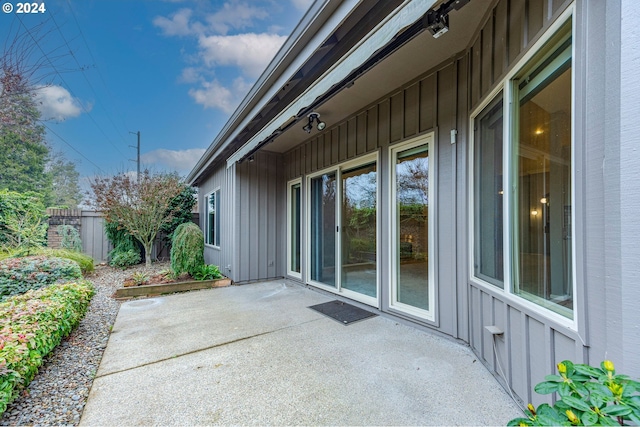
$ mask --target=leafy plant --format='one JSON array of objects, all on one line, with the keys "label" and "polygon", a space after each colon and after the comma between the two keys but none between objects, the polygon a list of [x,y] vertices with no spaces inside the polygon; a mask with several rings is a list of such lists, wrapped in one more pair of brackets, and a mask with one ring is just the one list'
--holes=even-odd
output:
[{"label": "leafy plant", "polygon": [[130,266],[135,265],[140,263],[141,259],[140,253],[133,250],[129,250],[125,252],[116,252],[112,257],[110,261],[110,265],[114,267],[118,267],[124,269]]},{"label": "leafy plant", "polygon": [[181,192],[171,200],[168,214],[173,213],[169,222],[162,225],[160,231],[166,234],[166,239],[172,242],[174,233],[179,225],[185,223],[192,221],[192,210],[197,201],[195,196],[196,192],[195,188],[192,187],[185,183],[181,183]]},{"label": "leafy plant", "polygon": [[82,281],[82,282],[53,285],[47,288],[28,292],[22,295],[12,297],[7,301],[0,304],[0,415],[6,410],[7,406],[18,394],[20,390],[26,387],[35,375],[44,358],[48,354],[59,344],[63,337],[67,336],[83,317],[94,293],[91,283]]},{"label": "leafy plant", "polygon": [[55,257],[68,259],[77,262],[81,269],[83,275],[91,274],[94,270],[94,260],[89,256],[83,253],[71,250],[63,249],[39,248],[34,251],[34,255],[43,255],[51,257]]},{"label": "leafy plant", "polygon": [[74,227],[70,225],[59,225],[55,231],[61,236],[60,248],[66,249],[78,252],[82,252],[82,243],[79,231]]},{"label": "leafy plant", "polygon": [[204,236],[200,228],[194,223],[189,222],[178,225],[174,233],[170,255],[171,259],[171,268],[176,276],[186,272],[192,275],[205,264],[204,259]]},{"label": "leafy plant", "polygon": [[47,229],[46,216],[46,211],[40,195],[32,192],[28,192],[23,194],[11,191],[0,190],[0,246],[10,249],[19,249],[29,251],[31,248],[45,246]]},{"label": "leafy plant", "polygon": [[36,289],[53,284],[78,279],[82,277],[81,270],[77,262],[67,259],[54,257],[38,256],[28,256],[30,257],[6,259],[0,262],[0,301],[4,301],[7,297],[24,293],[29,290]]},{"label": "leafy plant", "polygon": [[105,220],[105,232],[114,249],[109,252],[110,265],[116,267],[125,269],[126,267],[140,263],[141,259],[140,250],[136,239],[130,234],[117,222],[114,221],[110,222]]},{"label": "leafy plant", "polygon": [[195,280],[212,280],[219,279],[224,277],[221,273],[218,266],[214,265],[208,265],[204,264],[197,268],[194,272],[190,273]]},{"label": "leafy plant", "polygon": [[598,368],[583,364],[574,364],[570,361],[566,360],[557,364],[559,375],[549,375],[545,377],[546,381],[537,384],[534,390],[540,394],[558,393],[558,399],[554,405],[543,404],[536,408],[530,403],[527,408],[526,418],[517,418],[509,422],[508,426],[579,425],[607,425],[612,426],[625,425],[625,421],[630,421],[636,425],[640,425],[640,382],[636,381],[625,375],[616,374],[614,364],[608,360],[603,361]]},{"label": "leafy plant", "polygon": [[149,280],[149,276],[147,273],[143,272],[137,272],[133,273],[132,278],[133,282],[138,286],[142,285],[147,284]]}]

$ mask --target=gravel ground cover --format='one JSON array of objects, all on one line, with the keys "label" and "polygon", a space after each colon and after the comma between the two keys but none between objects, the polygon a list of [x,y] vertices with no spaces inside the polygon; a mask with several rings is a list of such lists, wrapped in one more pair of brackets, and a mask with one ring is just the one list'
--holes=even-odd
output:
[{"label": "gravel ground cover", "polygon": [[0,419],[0,426],[32,425],[37,426],[78,425],[90,389],[108,341],[111,328],[115,321],[120,305],[113,297],[115,290],[120,287],[126,278],[136,271],[144,271],[152,274],[168,268],[170,264],[166,263],[154,263],[152,269],[148,270],[142,265],[124,271],[106,266],[98,266],[93,275],[86,278],[95,285],[96,293],[91,302],[86,315],[75,330],[49,355],[28,387],[7,409]]}]

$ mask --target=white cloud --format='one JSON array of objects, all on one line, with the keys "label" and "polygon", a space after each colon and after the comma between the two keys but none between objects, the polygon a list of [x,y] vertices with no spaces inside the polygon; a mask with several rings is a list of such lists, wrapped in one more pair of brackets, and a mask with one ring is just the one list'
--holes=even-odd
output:
[{"label": "white cloud", "polygon": [[309,9],[314,0],[291,0],[291,2],[298,10],[305,11]]},{"label": "white cloud", "polygon": [[153,24],[163,30],[164,35],[171,36],[185,36],[193,34],[193,29],[190,24],[190,19],[193,11],[185,8],[180,10],[171,16],[171,19],[162,16],[158,16],[153,20]]},{"label": "white cloud", "polygon": [[190,89],[189,94],[197,103],[202,105],[206,108],[217,108],[228,114],[232,113],[246,94],[252,85],[245,81],[242,77],[238,77],[234,81],[231,87],[224,86],[216,80],[209,82],[204,81],[199,89]]},{"label": "white cloud", "polygon": [[179,150],[158,149],[145,153],[141,156],[141,161],[146,164],[159,164],[164,166],[171,170],[182,171],[190,171],[199,159],[201,158],[206,149],[194,148],[193,149]]},{"label": "white cloud", "polygon": [[226,34],[231,28],[238,29],[246,28],[252,26],[254,19],[264,19],[268,17],[268,13],[263,9],[247,5],[246,3],[228,2],[223,5],[222,9],[215,13],[207,16],[206,20],[209,25],[209,29],[218,34]]},{"label": "white cloud", "polygon": [[79,116],[82,112],[82,107],[79,101],[71,96],[71,94],[63,87],[52,85],[54,86],[42,86],[37,91],[35,99],[43,119],[52,119],[62,121],[68,118]]},{"label": "white cloud", "polygon": [[200,74],[199,70],[193,67],[188,67],[184,69],[183,69],[182,73],[178,80],[179,82],[184,83],[195,83],[201,80]]},{"label": "white cloud", "polygon": [[263,34],[248,33],[228,36],[219,36],[199,37],[199,43],[201,50],[200,55],[207,66],[214,66],[219,65],[240,67],[245,75],[256,78],[260,75],[266,66],[273,58],[286,39],[286,36],[282,36],[275,34],[261,33]]}]

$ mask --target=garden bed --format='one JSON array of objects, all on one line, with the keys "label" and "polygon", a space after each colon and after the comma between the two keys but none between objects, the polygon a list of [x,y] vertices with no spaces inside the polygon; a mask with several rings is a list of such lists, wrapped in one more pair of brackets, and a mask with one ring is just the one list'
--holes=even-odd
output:
[{"label": "garden bed", "polygon": [[230,286],[232,282],[227,278],[222,279],[206,280],[165,281],[164,283],[152,283],[144,285],[132,286],[127,286],[117,289],[114,295],[117,299],[145,296],[168,294],[187,291],[223,287]]}]

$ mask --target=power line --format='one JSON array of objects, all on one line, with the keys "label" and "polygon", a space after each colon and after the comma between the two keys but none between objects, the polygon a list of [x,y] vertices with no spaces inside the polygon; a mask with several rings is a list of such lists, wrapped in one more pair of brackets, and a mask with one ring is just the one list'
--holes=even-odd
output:
[{"label": "power line", "polygon": [[[24,23],[19,15],[16,15],[21,24],[29,35],[35,44],[49,63],[51,67],[55,72],[68,89],[72,96],[76,97],[71,90],[70,87],[55,66],[38,42],[33,36],[30,31]],[[111,145],[124,157],[126,157],[120,150],[109,138],[105,132],[96,121],[87,109],[83,103],[79,103],[82,108]]]},{"label": "power line", "polygon": [[44,126],[54,135],[67,145],[79,155],[88,162],[98,169],[101,173],[106,174],[106,172],[93,162],[84,155],[77,149],[68,142],[62,137],[52,130],[46,123],[41,121],[41,124]]},{"label": "power line", "polygon": [[[56,20],[54,14],[51,14],[50,16],[63,40],[80,71],[81,71],[84,78],[97,100],[98,104],[101,105],[108,119],[122,140],[126,143],[126,141],[120,131],[116,126],[108,110],[104,106],[100,100],[98,95],[93,86],[86,75],[85,70],[80,64],[67,40],[61,30],[61,29]],[[90,50],[89,53],[93,59]],[[85,42],[86,45],[86,39]]]},{"label": "power line", "polygon": [[[82,30],[80,26],[79,22],[73,9],[71,5],[71,0],[67,0],[67,4],[75,23],[81,37],[89,54],[97,72],[100,79],[107,92],[107,95],[110,99],[112,105],[115,105],[113,95],[102,74],[99,67],[97,66],[97,62],[94,57]],[[125,129],[129,128],[126,123],[122,115],[119,116]]]}]

